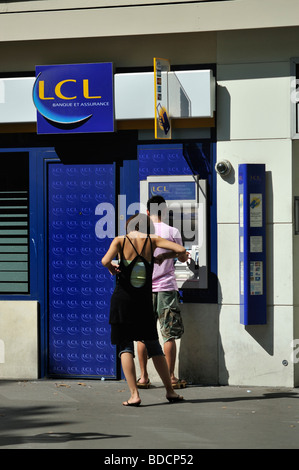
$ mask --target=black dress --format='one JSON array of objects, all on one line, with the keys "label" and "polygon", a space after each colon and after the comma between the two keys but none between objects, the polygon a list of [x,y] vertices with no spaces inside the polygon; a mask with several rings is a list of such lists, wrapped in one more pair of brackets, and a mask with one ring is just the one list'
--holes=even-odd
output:
[{"label": "black dress", "polygon": [[[129,238],[125,237],[121,252],[120,265],[119,263],[120,272],[117,276],[116,286],[111,298],[110,313],[110,317],[109,322],[111,326],[111,344],[120,344],[126,341],[149,340],[157,340],[158,336],[155,317],[153,312],[152,293],[153,251],[152,254],[152,263],[148,262],[142,255],[145,246],[148,241],[152,243],[149,234],[144,243],[142,250],[139,254]],[[138,262],[142,262],[145,267],[146,276],[145,283],[140,287],[134,287],[131,282],[131,275],[135,265]],[[130,242],[136,253],[136,257],[127,265],[124,264],[123,251],[126,240]]]}]

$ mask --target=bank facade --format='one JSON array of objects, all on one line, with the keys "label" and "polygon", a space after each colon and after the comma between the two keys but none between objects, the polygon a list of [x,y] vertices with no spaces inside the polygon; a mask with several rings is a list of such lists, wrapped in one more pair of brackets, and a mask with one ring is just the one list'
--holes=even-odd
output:
[{"label": "bank facade", "polygon": [[[298,386],[299,311],[297,258],[298,254],[299,210],[297,91],[299,44],[298,6],[295,1],[179,1],[121,0],[112,2],[77,0],[70,2],[27,1],[0,3],[0,159],[0,379],[74,378],[117,379],[122,377],[116,349],[109,342],[109,301],[115,282],[101,265],[100,260],[114,234],[122,233],[125,220],[148,195],[144,188],[159,190],[174,188],[174,199],[191,200],[191,183],[197,180],[198,238],[187,248],[194,251],[195,271],[179,285],[185,332],[178,345],[177,374],[196,384]],[[113,128],[86,129],[60,124],[49,130],[41,129],[39,119],[48,126],[51,116],[43,116],[32,96],[39,79],[39,99],[44,103],[60,98],[59,108],[73,107],[82,91],[89,104],[82,106],[87,127],[96,108],[113,108]],[[169,62],[168,83],[170,136],[156,134],[155,108],[159,84],[154,66],[159,59]],[[87,71],[92,64],[111,64],[113,97],[101,100],[103,90],[97,90]],[[78,78],[70,75],[57,76],[53,91],[44,87],[43,73],[72,65],[80,66]],[[254,175],[252,185],[261,182],[262,186],[249,186],[248,226],[244,221],[243,168],[247,171],[263,171],[261,180]],[[243,301],[250,312],[245,321],[242,315]],[[193,273],[199,273],[198,283],[191,284]],[[152,381],[158,380],[152,367],[149,373]],[[184,184],[184,196],[178,194],[179,184]],[[243,253],[248,253],[248,261],[243,265]]]}]

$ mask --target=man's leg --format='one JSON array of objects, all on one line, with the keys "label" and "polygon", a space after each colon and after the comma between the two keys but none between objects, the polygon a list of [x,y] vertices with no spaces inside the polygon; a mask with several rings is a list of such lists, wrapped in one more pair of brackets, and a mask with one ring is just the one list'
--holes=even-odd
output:
[{"label": "man's leg", "polygon": [[176,343],[174,339],[170,339],[164,343],[164,352],[168,366],[170,375],[172,382],[172,383],[177,382],[178,379],[175,376],[174,372],[176,360]]},{"label": "man's leg", "polygon": [[184,332],[184,328],[181,315],[178,299],[178,295],[176,291],[164,291],[158,293],[157,311],[162,335],[164,343],[164,352],[169,369],[171,379],[173,384],[177,384],[177,388],[182,387],[184,381],[180,384],[179,380],[175,375],[176,353],[177,355],[176,339],[180,339]]}]

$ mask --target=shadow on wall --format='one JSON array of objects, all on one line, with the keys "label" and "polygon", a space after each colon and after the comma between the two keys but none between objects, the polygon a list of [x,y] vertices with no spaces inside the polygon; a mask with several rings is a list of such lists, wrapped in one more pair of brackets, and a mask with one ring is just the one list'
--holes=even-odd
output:
[{"label": "shadow on wall", "polygon": [[225,365],[225,360],[219,328],[219,320],[221,308],[222,297],[220,285],[217,279],[218,287],[218,303],[212,303],[184,304],[181,306],[185,332],[180,341],[179,358],[178,362],[179,368],[179,377],[183,378],[192,384],[213,385],[228,385],[228,372]]},{"label": "shadow on wall", "polygon": [[221,106],[218,107],[217,116],[217,128],[218,132],[217,135],[218,141],[230,141],[231,133],[231,99],[230,94],[226,87],[218,84],[217,87],[217,99],[218,103],[221,102]]},{"label": "shadow on wall", "polygon": [[266,229],[266,259],[267,285],[263,288],[267,288],[267,324],[263,325],[246,325],[245,329],[252,337],[269,355],[273,356],[274,352],[274,280],[273,276],[274,268],[273,262],[274,258],[274,248],[273,244],[274,236],[273,229],[274,231],[273,210],[273,192],[272,171],[266,171],[266,213],[266,218],[267,222]]}]

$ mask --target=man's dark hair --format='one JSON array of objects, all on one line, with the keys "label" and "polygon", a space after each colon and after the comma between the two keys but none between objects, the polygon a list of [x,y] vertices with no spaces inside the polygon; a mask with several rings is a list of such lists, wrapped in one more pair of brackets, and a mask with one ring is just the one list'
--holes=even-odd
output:
[{"label": "man's dark hair", "polygon": [[155,229],[153,223],[150,218],[150,217],[145,214],[139,213],[134,215],[133,215],[127,220],[126,225],[126,233],[128,234],[132,231],[136,231],[148,234],[153,234],[155,233]]},{"label": "man's dark hair", "polygon": [[147,202],[147,209],[150,214],[151,215],[155,215],[161,218],[163,212],[165,212],[166,207],[166,203],[165,199],[162,196],[156,195],[150,198]]}]

